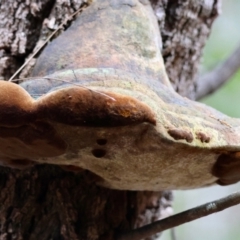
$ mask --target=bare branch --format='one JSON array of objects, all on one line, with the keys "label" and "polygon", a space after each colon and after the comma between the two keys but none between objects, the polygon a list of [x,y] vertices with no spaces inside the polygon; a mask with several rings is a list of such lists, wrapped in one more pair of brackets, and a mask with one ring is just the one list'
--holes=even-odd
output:
[{"label": "bare branch", "polygon": [[231,78],[236,72],[240,67],[240,44],[234,51],[225,61],[220,64],[212,71],[204,75],[197,80],[197,86],[196,99],[200,99],[216,90]]},{"label": "bare branch", "polygon": [[134,230],[129,231],[118,235],[116,239],[119,240],[137,240],[144,239],[153,235],[157,233],[177,226],[186,223],[200,218],[223,210],[232,206],[236,205],[240,203],[240,192],[236,192],[228,196],[212,202],[207,203],[180,213],[164,219]]}]

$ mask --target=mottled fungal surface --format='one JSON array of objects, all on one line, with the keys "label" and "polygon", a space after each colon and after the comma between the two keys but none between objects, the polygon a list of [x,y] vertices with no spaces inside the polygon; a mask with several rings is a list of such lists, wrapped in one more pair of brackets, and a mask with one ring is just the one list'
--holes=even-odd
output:
[{"label": "mottled fungal surface", "polygon": [[171,86],[167,77],[160,51],[161,40],[155,16],[148,1],[102,1],[98,0],[84,11],[70,28],[47,46],[39,58],[33,72],[38,78],[27,81],[19,86],[9,82],[0,81],[0,158],[2,165],[21,168],[36,163],[46,163],[58,165],[66,169],[76,171],[87,170],[95,175],[98,183],[106,187],[125,190],[148,190],[183,189],[196,188],[217,183],[224,185],[240,181],[238,167],[238,153],[240,149],[240,120],[228,117],[205,105],[191,101],[178,95]]}]

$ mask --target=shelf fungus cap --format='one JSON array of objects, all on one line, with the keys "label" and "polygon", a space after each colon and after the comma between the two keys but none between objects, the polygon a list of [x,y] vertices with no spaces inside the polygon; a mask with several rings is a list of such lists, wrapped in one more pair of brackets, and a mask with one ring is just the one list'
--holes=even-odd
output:
[{"label": "shelf fungus cap", "polygon": [[[3,165],[19,168],[30,165],[34,162],[39,162],[61,164],[55,157],[67,154],[68,156],[74,153],[80,149],[73,149],[72,142],[84,142],[82,135],[76,133],[80,128],[85,129],[91,135],[92,128],[101,127],[106,128],[137,124],[147,122],[154,125],[156,122],[154,114],[147,105],[131,97],[113,93],[102,93],[79,87],[69,87],[50,92],[35,100],[20,86],[10,82],[0,81],[0,160]],[[71,127],[71,134],[66,134]],[[53,158],[55,160],[47,160]]]},{"label": "shelf fungus cap", "polygon": [[[70,27],[44,49],[33,70],[33,76],[43,76],[36,80],[28,81],[22,84],[23,88],[10,82],[0,81],[0,163],[7,166],[21,168],[37,163],[55,164],[71,170],[85,169],[99,177],[97,183],[110,188],[125,190],[145,190],[154,191],[174,189],[188,189],[197,188],[217,183],[223,185],[231,184],[240,180],[240,156],[240,120],[230,118],[211,108],[179,96],[173,89],[166,73],[160,50],[161,40],[158,23],[151,6],[143,1],[99,1],[95,1],[81,13]],[[40,93],[41,97],[34,99],[35,95]]]},{"label": "shelf fungus cap", "polygon": [[[217,183],[223,185],[235,183],[240,179],[239,174],[239,127],[240,123],[238,119],[230,118],[204,105],[186,99],[163,87],[156,93],[145,85],[133,82],[131,91],[124,85],[115,87],[115,82],[107,84],[100,80],[98,86],[94,82],[86,87],[82,87],[71,84],[54,87],[40,97],[35,99],[24,89],[20,86],[10,82],[0,81],[0,164],[14,168],[22,168],[38,164],[54,164],[69,170],[77,171],[81,169],[90,171],[96,178],[97,184],[110,188],[125,190],[144,190],[155,191],[169,189],[186,189],[197,188]],[[45,85],[45,81],[39,80],[41,84]],[[34,82],[30,82],[23,86],[34,84]]]}]

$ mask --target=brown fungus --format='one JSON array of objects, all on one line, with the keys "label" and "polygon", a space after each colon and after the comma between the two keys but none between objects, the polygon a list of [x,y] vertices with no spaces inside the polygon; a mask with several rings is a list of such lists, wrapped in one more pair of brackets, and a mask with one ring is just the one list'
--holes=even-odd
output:
[{"label": "brown fungus", "polygon": [[206,134],[202,132],[197,132],[196,135],[196,139],[198,139],[203,143],[209,143],[211,139],[210,136],[209,136]]},{"label": "brown fungus", "polygon": [[215,164],[214,165],[212,172],[216,177],[218,177],[217,183],[220,185],[228,185],[233,184],[239,181],[240,181],[240,158],[238,155],[238,153],[224,153],[219,156]]},{"label": "brown fungus", "polygon": [[169,129],[168,132],[168,134],[176,140],[185,140],[190,143],[193,141],[193,137],[192,133],[185,130],[179,129]]},{"label": "brown fungus", "polygon": [[[90,181],[96,176],[103,186],[116,189],[157,191],[161,190],[197,188],[210,185],[218,181],[219,184],[230,184],[239,180],[239,159],[235,153],[240,151],[239,119],[230,118],[211,108],[178,95],[173,89],[166,73],[161,53],[161,38],[156,17],[150,5],[135,1],[129,5],[115,1],[117,7],[113,7],[110,1],[96,0],[83,11],[69,28],[48,44],[39,56],[32,75],[39,78],[21,84],[26,90],[12,83],[0,81],[0,163],[14,167],[31,165],[31,161],[66,166],[65,169],[78,171],[82,169],[89,171]],[[200,132],[193,136],[192,132],[198,127],[211,134],[211,138]],[[166,131],[165,126],[174,126]],[[41,95],[36,101],[31,96],[35,97]],[[219,151],[224,152],[219,158]],[[72,68],[76,76],[75,80]]]},{"label": "brown fungus", "polygon": [[[63,124],[61,129],[64,129],[64,125],[77,126],[97,126],[101,127],[106,126],[118,126],[136,124],[144,122],[148,122],[152,124],[156,122],[154,114],[147,105],[131,97],[113,93],[108,93],[114,100],[103,95],[78,87],[71,87],[58,90],[45,95],[37,100],[35,100],[21,87],[13,83],[4,81],[0,81],[0,161],[9,166],[16,167],[18,160],[20,168],[24,165],[28,165],[20,159],[30,159],[26,161],[36,161],[40,158],[46,158],[59,156],[66,152],[68,143],[56,132],[55,124]],[[95,157],[100,158],[105,155],[105,150],[96,149],[92,151]],[[105,145],[107,141],[104,139],[97,140],[99,145]],[[67,97],[71,94],[71,98]]]}]

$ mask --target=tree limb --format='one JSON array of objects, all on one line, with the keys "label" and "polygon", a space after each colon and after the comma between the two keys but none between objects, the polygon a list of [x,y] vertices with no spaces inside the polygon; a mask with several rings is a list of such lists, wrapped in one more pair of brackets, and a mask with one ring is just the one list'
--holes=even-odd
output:
[{"label": "tree limb", "polygon": [[180,213],[164,219],[134,230],[129,231],[118,235],[116,238],[118,240],[137,240],[144,239],[159,232],[172,228],[177,226],[197,219],[223,210],[232,206],[236,205],[240,203],[240,192],[236,192],[228,196],[215,201],[204,204],[199,206]]},{"label": "tree limb", "polygon": [[197,80],[197,86],[196,99],[200,99],[207,95],[208,95],[216,90],[226,82],[233,76],[240,67],[240,44],[234,51],[225,61],[220,64],[212,71],[204,75]]}]

